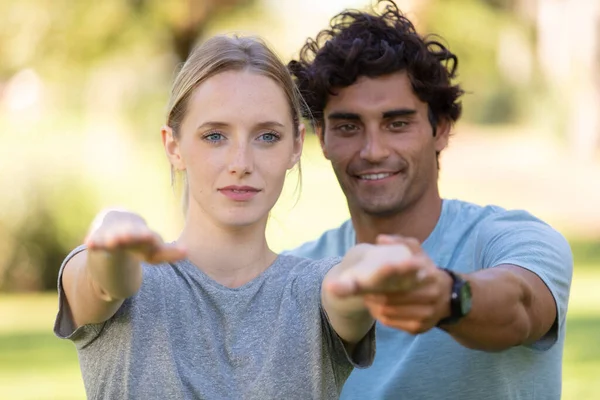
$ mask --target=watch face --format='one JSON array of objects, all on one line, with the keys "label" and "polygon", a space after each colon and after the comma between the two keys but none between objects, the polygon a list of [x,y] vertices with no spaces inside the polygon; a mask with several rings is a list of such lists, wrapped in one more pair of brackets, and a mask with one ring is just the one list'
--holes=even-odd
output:
[{"label": "watch face", "polygon": [[463,316],[467,314],[468,314],[471,309],[472,301],[471,290],[470,286],[468,282],[464,282],[466,283],[461,287],[460,294],[460,300],[462,314]]}]

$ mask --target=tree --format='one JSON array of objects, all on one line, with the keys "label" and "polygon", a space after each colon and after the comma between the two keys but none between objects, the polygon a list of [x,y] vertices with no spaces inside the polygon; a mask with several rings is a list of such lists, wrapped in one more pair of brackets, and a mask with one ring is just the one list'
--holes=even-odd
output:
[{"label": "tree", "polygon": [[0,29],[0,57],[3,61],[0,66],[0,77],[9,76],[25,68],[33,68],[44,74],[52,73],[60,78],[70,74],[75,70],[88,68],[99,60],[140,46],[158,51],[169,51],[176,55],[178,61],[184,60],[197,39],[202,35],[210,21],[227,16],[235,11],[255,4],[254,0],[107,0],[101,2],[58,0],[23,0],[18,2],[0,2],[0,15],[4,16]]},{"label": "tree", "polygon": [[[215,19],[224,18],[253,6],[255,0],[104,0],[100,2],[60,0],[21,0],[17,2],[0,2],[0,60],[0,119],[4,128],[0,133],[5,149],[14,149],[5,163],[9,168],[0,174],[0,192],[12,195],[0,196],[0,238],[3,245],[0,253],[0,290],[17,290],[54,289],[61,260],[75,245],[79,244],[92,217],[99,210],[96,197],[101,190],[114,190],[110,187],[98,187],[79,171],[86,168],[84,156],[80,156],[81,142],[100,143],[89,139],[91,125],[104,142],[112,144],[92,151],[98,153],[107,150],[116,153],[116,147],[134,142],[128,124],[115,122],[129,114],[136,129],[145,130],[148,123],[156,127],[162,106],[174,68],[186,58],[196,42]],[[24,92],[18,88],[5,92],[6,82],[14,83],[19,76],[31,77],[45,90],[48,108],[54,107],[33,124],[30,109],[17,114],[3,114],[3,96]],[[133,146],[137,154],[144,153],[143,144],[138,138]],[[60,167],[52,164],[59,158],[66,160]],[[39,170],[40,165],[53,173],[47,174]],[[39,151],[35,146],[47,146],[49,142],[53,145]]]}]

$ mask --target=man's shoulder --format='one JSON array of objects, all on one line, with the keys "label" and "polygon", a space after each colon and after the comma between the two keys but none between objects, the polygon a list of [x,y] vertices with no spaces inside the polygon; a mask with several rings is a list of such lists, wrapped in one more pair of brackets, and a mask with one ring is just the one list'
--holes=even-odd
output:
[{"label": "man's shoulder", "polygon": [[444,208],[446,213],[446,217],[455,224],[473,224],[479,226],[495,225],[497,223],[509,225],[530,222],[541,224],[547,226],[548,224],[528,211],[523,209],[508,209],[494,204],[481,205],[465,201],[452,199],[453,200],[444,200]]},{"label": "man's shoulder", "polygon": [[564,261],[564,264],[570,264],[571,252],[569,244],[564,235],[548,223],[528,211],[521,209],[506,209],[495,205],[480,206],[464,202],[459,202],[454,205],[458,209],[454,212],[450,212],[448,219],[452,221],[447,224],[442,236],[447,237],[450,230],[454,234],[450,236],[463,238],[467,235],[474,239],[477,247],[481,250],[486,249],[495,254],[510,253],[516,251],[525,244],[529,252],[548,252]]},{"label": "man's shoulder", "polygon": [[324,232],[318,239],[305,243],[298,247],[292,250],[286,251],[282,254],[291,255],[312,259],[318,259],[330,257],[343,257],[348,250],[356,243],[356,235],[351,220],[347,220],[338,227]]},{"label": "man's shoulder", "polygon": [[477,244],[482,245],[494,242],[499,238],[507,239],[512,238],[515,244],[522,242],[524,238],[530,238],[535,237],[552,239],[552,242],[561,241],[562,235],[551,226],[528,211],[521,209],[509,209],[494,205],[480,205],[459,200],[444,200],[443,210],[439,222],[427,242],[430,248],[438,248],[442,246],[456,247],[472,241]]}]

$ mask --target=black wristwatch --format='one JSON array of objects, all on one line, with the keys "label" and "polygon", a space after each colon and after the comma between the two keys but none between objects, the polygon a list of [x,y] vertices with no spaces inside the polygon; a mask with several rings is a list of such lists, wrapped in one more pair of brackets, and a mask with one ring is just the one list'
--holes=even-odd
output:
[{"label": "black wristwatch", "polygon": [[463,279],[452,271],[445,268],[439,268],[449,274],[452,279],[452,287],[450,301],[450,316],[439,321],[437,325],[451,325],[456,323],[468,314],[471,309],[472,299],[471,289],[469,282]]}]

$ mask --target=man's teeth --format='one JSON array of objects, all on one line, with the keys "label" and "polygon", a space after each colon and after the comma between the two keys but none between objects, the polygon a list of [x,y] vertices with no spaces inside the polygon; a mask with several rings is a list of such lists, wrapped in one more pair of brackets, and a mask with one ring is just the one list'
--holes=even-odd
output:
[{"label": "man's teeth", "polygon": [[372,174],[360,175],[360,178],[366,180],[377,180],[386,178],[392,175],[392,173],[379,173],[377,174]]}]

